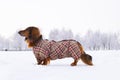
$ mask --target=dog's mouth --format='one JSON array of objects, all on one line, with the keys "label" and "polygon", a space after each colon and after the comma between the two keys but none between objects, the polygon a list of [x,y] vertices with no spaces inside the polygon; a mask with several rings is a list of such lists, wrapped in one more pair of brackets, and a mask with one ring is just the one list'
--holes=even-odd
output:
[{"label": "dog's mouth", "polygon": [[29,42],[33,42],[33,40],[28,37],[25,37],[25,41]]}]

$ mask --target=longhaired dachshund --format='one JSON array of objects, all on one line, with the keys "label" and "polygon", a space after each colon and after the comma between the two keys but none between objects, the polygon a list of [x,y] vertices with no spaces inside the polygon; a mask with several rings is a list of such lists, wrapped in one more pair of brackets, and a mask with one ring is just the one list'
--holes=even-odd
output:
[{"label": "longhaired dachshund", "polygon": [[40,64],[42,65],[46,65],[50,63],[50,60],[61,59],[67,57],[71,57],[75,60],[73,61],[75,62],[71,63],[71,66],[76,66],[79,59],[80,59],[86,64],[91,66],[93,65],[92,60],[92,56],[89,56],[91,55],[85,53],[85,51],[84,51],[82,46],[78,41],[74,40],[65,40],[59,41],[57,42],[53,40],[51,41],[42,38],[42,35],[37,27],[31,26],[25,29],[26,30],[21,30],[18,32],[21,36],[25,37],[25,41],[28,43],[28,47],[32,47],[33,49],[34,54],[38,63],[36,64],[40,65]]}]

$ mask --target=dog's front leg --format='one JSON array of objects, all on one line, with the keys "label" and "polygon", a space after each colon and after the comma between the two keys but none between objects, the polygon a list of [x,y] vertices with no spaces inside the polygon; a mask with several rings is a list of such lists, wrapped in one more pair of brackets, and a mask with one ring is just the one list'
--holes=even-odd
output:
[{"label": "dog's front leg", "polygon": [[38,61],[37,59],[37,64],[40,65],[44,62],[41,60]]},{"label": "dog's front leg", "polygon": [[47,58],[43,60],[43,64],[41,65],[46,65],[50,64],[50,58]]}]

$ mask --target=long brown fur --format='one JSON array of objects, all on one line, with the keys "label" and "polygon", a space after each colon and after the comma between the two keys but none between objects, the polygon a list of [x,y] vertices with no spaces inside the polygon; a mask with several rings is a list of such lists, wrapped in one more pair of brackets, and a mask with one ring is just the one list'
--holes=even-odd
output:
[{"label": "long brown fur", "polygon": [[[24,30],[22,30],[18,32],[21,36],[25,37],[25,38],[26,43],[27,41],[28,47],[32,47],[36,45],[39,40],[42,39],[42,36],[38,28],[33,26],[29,27]],[[78,47],[79,46],[81,53],[81,57],[80,58],[85,64],[89,65],[93,65],[92,62],[92,56],[89,55],[84,52],[82,45],[78,42],[77,43]],[[35,56],[37,60],[38,64],[46,65],[50,63],[50,58],[45,59],[41,61],[38,57],[40,55],[36,55],[35,53]],[[72,64],[71,62],[71,66],[76,66],[78,61],[79,60],[74,60],[74,61]]]}]

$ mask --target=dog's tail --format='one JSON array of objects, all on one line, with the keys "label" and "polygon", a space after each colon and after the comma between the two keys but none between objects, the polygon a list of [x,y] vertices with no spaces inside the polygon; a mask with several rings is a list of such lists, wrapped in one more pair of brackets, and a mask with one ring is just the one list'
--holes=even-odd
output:
[{"label": "dog's tail", "polygon": [[91,55],[84,53],[86,54],[82,54],[81,57],[80,57],[83,62],[88,65],[92,66],[93,65],[92,60],[92,56],[89,56]]},{"label": "dog's tail", "polygon": [[92,56],[90,56],[90,55],[85,53],[85,51],[83,49],[82,45],[78,42],[77,42],[80,49],[81,53],[80,59],[86,64],[92,66],[93,65],[92,60]]}]

